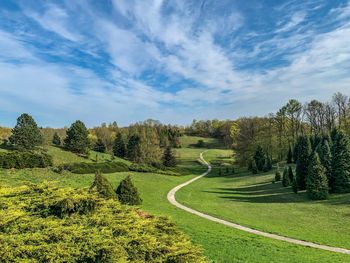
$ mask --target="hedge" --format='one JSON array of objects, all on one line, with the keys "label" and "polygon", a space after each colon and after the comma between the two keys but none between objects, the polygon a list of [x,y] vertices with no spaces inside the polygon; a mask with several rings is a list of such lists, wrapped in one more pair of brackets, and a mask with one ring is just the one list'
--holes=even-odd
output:
[{"label": "hedge", "polygon": [[80,174],[87,174],[94,173],[98,171],[102,173],[110,173],[121,172],[125,172],[129,171],[128,165],[124,163],[120,162],[111,162],[91,163],[87,163],[83,162],[81,163],[76,163],[63,165],[63,169],[68,170],[73,173]]},{"label": "hedge", "polygon": [[12,151],[14,152],[4,153],[0,154],[0,168],[10,169],[13,168],[21,169],[26,168],[43,168],[54,165],[53,164],[52,157],[49,155],[45,153],[41,152],[29,152]]}]

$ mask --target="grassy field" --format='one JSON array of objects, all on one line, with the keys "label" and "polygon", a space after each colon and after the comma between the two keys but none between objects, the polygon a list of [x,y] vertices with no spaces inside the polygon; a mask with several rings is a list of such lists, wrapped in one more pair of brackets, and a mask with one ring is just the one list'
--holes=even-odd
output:
[{"label": "grassy field", "polygon": [[[130,174],[139,190],[144,201],[141,208],[153,214],[169,216],[184,231],[191,236],[194,242],[202,246],[206,256],[213,262],[349,262],[349,256],[298,246],[253,235],[217,224],[187,213],[170,205],[166,198],[168,191],[175,186],[203,172],[207,168],[200,166],[197,160],[200,152],[206,150],[190,146],[197,142],[199,138],[185,137],[183,141],[183,147],[177,150],[177,155],[180,159],[180,163],[176,170],[182,173],[182,176],[170,176],[147,173],[115,173],[106,175],[115,188],[121,179]],[[255,180],[253,176],[245,174],[238,174],[232,177],[218,177],[214,174],[202,179],[180,191],[177,196],[178,200],[208,213],[215,214],[227,219],[233,219],[240,216],[240,210],[235,211],[235,205],[237,201],[229,198],[222,198],[223,194],[211,192],[219,191],[215,188],[222,188],[222,184],[227,183],[226,187],[241,187],[233,185],[239,182],[243,185],[250,184],[244,180]],[[72,174],[68,172],[57,174],[48,169],[27,169],[25,170],[0,170],[0,184],[19,185],[27,181],[33,182],[54,181],[61,187],[88,187],[92,182],[93,174],[83,175]],[[264,225],[272,227],[268,231],[275,231],[286,228],[286,224],[291,224],[298,219],[296,215],[287,214],[280,226],[276,226],[278,220],[274,218],[265,219]],[[231,160],[231,151],[218,149],[206,152],[205,157],[213,161],[217,160],[229,164]],[[261,221],[259,210],[252,209],[250,213],[250,220],[255,217],[255,222],[243,222],[244,216],[240,219],[243,224],[260,227],[254,223]],[[313,237],[322,236],[325,230],[321,228],[313,227]],[[246,205],[251,207],[258,206],[264,203],[242,202],[241,209]],[[214,140],[206,140],[208,146],[219,144]],[[58,161],[57,155],[64,155],[60,150],[52,153]],[[261,179],[271,180],[271,175],[263,175]],[[343,227],[336,224],[329,216],[329,221],[334,222],[333,228]],[[318,207],[318,203],[310,203],[309,208]],[[311,214],[312,212],[304,211],[299,211],[302,215]],[[62,157],[61,162],[69,161],[69,157]],[[274,207],[274,203],[270,202],[264,205]],[[277,215],[278,209],[271,216]],[[345,239],[346,232],[342,235]],[[338,207],[346,207],[344,204]],[[295,211],[300,210],[296,206]],[[277,184],[270,187],[277,187]]]}]

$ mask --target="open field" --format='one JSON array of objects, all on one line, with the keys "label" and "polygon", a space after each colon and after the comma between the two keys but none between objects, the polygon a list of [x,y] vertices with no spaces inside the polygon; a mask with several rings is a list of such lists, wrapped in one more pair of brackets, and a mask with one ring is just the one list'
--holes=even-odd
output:
[{"label": "open field", "polygon": [[[168,203],[166,196],[169,190],[175,186],[207,170],[196,161],[200,153],[206,148],[189,148],[185,146],[176,150],[181,162],[175,170],[182,173],[182,176],[170,176],[148,173],[138,173],[130,172],[105,174],[115,188],[121,179],[130,174],[140,192],[143,199],[142,209],[154,214],[169,216],[184,231],[191,236],[194,242],[202,246],[207,257],[214,262],[349,262],[349,256],[298,246],[253,235],[217,224],[187,213],[174,207]],[[228,220],[240,220],[239,223],[269,231],[287,235],[298,234],[297,227],[287,230],[287,225],[295,225],[298,220],[298,226],[308,230],[304,235],[296,236],[311,241],[315,241],[323,236],[323,241],[333,245],[338,245],[333,239],[336,235],[324,235],[324,226],[330,226],[332,221],[334,230],[342,229],[339,245],[347,246],[345,230],[349,228],[338,223],[332,214],[328,213],[328,220],[323,224],[315,224],[310,230],[306,222],[312,223],[314,217],[308,216],[309,221],[301,221],[300,217],[318,210],[320,215],[324,220],[327,213],[319,211],[328,206],[319,202],[273,202],[268,202],[261,208],[261,203],[250,200],[234,200],[234,198],[221,198],[234,193],[214,193],[213,189],[228,187],[235,188],[246,187],[252,184],[271,182],[272,174],[254,176],[244,173],[228,176],[216,177],[217,169],[214,169],[213,173],[180,191],[177,196],[178,200],[190,206]],[[54,173],[49,169],[27,169],[23,170],[0,170],[0,184],[20,185],[27,181],[37,183],[45,180],[54,181],[61,187],[71,186],[76,188],[87,187],[92,183],[93,174],[82,175],[72,174],[68,172],[61,174]],[[224,163],[230,163],[232,151],[215,149],[207,151],[204,157],[212,161],[219,159]],[[289,197],[290,189],[280,189],[279,185],[269,184],[271,194],[266,193],[267,196],[273,195],[280,196],[284,190]],[[333,205],[328,204],[330,208],[342,211],[348,211],[345,204]],[[60,159],[55,155],[60,155],[63,161],[69,161],[69,157],[62,157],[63,153],[60,151],[52,152],[55,160]],[[283,213],[285,206],[289,206],[296,218],[291,218],[290,214]],[[188,137],[183,139],[191,145],[191,140],[196,142],[197,138]],[[304,200],[303,194],[293,197]],[[248,194],[240,193],[243,197]],[[344,215],[339,212],[337,216]],[[248,195],[249,198],[255,195]],[[248,188],[245,192],[250,192]]]}]

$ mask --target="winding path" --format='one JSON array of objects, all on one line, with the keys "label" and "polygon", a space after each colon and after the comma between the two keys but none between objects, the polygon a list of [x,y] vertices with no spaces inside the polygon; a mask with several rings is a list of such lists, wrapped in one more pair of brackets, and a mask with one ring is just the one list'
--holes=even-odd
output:
[{"label": "winding path", "polygon": [[167,197],[168,201],[175,206],[190,213],[201,217],[217,223],[241,230],[246,232],[273,239],[288,242],[294,244],[301,245],[306,247],[310,247],[334,252],[346,254],[350,254],[350,250],[342,248],[328,246],[300,240],[282,236],[261,231],[230,222],[198,211],[183,205],[176,201],[175,195],[178,190],[209,174],[212,169],[211,165],[203,159],[203,151],[200,155],[200,159],[202,163],[206,165],[208,169],[205,173],[175,187],[168,192]]}]

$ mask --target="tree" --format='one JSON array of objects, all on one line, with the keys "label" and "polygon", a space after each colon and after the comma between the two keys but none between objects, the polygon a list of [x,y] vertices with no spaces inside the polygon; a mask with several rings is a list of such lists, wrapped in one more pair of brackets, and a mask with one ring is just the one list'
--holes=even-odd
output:
[{"label": "tree", "polygon": [[114,155],[121,158],[125,158],[126,156],[127,151],[125,139],[122,133],[118,133],[114,142],[113,151]]},{"label": "tree", "polygon": [[303,190],[307,189],[306,188],[306,179],[308,171],[309,158],[311,153],[311,147],[309,138],[306,136],[300,136],[298,139],[298,156],[296,168],[296,178],[298,186],[298,189]]},{"label": "tree", "polygon": [[163,163],[164,166],[169,167],[175,167],[177,162],[176,158],[171,148],[170,147],[166,147],[166,149],[164,151],[162,159]]},{"label": "tree", "polygon": [[324,140],[317,148],[317,150],[316,150],[318,154],[322,165],[325,169],[325,172],[328,180],[330,180],[332,173],[332,156],[330,148],[327,140]]},{"label": "tree", "polygon": [[64,141],[65,145],[65,148],[73,152],[77,153],[86,154],[88,151],[90,143],[88,137],[88,131],[85,125],[82,121],[78,120],[77,121],[73,123],[67,131],[67,135]]},{"label": "tree", "polygon": [[101,152],[101,153],[105,153],[106,151],[106,147],[103,141],[101,141],[103,140],[99,138],[96,142],[94,146],[94,151]]},{"label": "tree", "polygon": [[328,190],[328,181],[325,173],[325,169],[322,165],[318,155],[317,152],[313,152],[312,156],[311,156],[309,165],[308,170],[308,174],[306,182],[306,187],[308,196],[312,199],[315,200],[323,200],[328,198],[329,191]]},{"label": "tree", "polygon": [[330,180],[330,187],[332,192],[337,193],[349,192],[350,190],[350,144],[348,139],[343,131],[338,131],[335,137],[333,144],[332,150],[333,154],[332,163],[332,172]]},{"label": "tree", "polygon": [[287,164],[291,164],[293,161],[293,154],[291,146],[289,144],[289,148],[287,156]]},{"label": "tree", "polygon": [[265,162],[265,154],[263,148],[259,145],[256,150],[253,158],[254,158],[258,171],[263,171]]},{"label": "tree", "polygon": [[116,195],[111,184],[110,183],[98,170],[95,174],[95,177],[93,182],[91,186],[90,187],[90,191],[92,190],[96,190],[97,193],[101,196],[108,199],[112,198],[116,198]]},{"label": "tree", "polygon": [[127,147],[127,158],[132,161],[135,162],[140,162],[142,161],[141,156],[141,139],[139,135],[137,134],[133,134],[129,139]]},{"label": "tree", "polygon": [[288,172],[289,182],[292,183],[294,178],[294,176],[293,171],[291,166],[288,167]]},{"label": "tree", "polygon": [[119,200],[122,204],[133,205],[139,205],[142,203],[142,199],[140,197],[137,189],[132,182],[129,174],[126,178],[121,181],[115,192],[116,192],[117,195]]},{"label": "tree", "polygon": [[277,182],[281,180],[281,173],[277,170],[275,174],[275,182]]},{"label": "tree", "polygon": [[292,185],[292,189],[295,194],[299,193],[298,192],[298,186],[296,176],[293,177]]},{"label": "tree", "polygon": [[55,132],[52,139],[52,143],[57,146],[60,146],[61,144],[61,139],[57,132]]},{"label": "tree", "polygon": [[16,126],[12,129],[12,134],[9,138],[10,142],[18,148],[18,149],[23,150],[31,150],[36,146],[40,145],[43,141],[43,139],[40,131],[36,123],[33,118],[29,115],[25,113],[18,117]]},{"label": "tree", "polygon": [[283,188],[284,187],[286,187],[290,185],[290,182],[288,174],[288,170],[286,167],[283,172],[282,181]]},{"label": "tree", "polygon": [[257,174],[258,172],[258,168],[255,160],[253,159],[251,163],[252,167],[251,166],[251,170],[253,174]]}]

